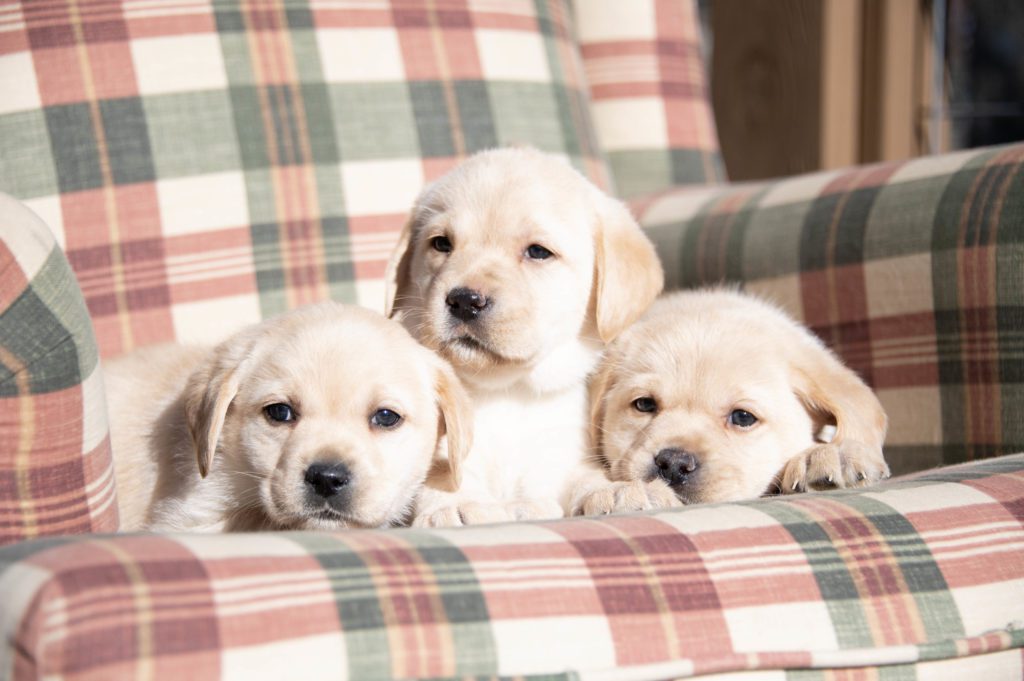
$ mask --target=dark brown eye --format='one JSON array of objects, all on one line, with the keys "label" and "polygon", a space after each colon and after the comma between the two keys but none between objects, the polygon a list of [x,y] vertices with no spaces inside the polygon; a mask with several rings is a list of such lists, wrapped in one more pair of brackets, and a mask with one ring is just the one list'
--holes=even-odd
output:
[{"label": "dark brown eye", "polygon": [[402,416],[393,410],[383,408],[378,410],[372,415],[370,420],[372,425],[385,429],[390,429],[395,427],[402,420]]},{"label": "dark brown eye", "polygon": [[297,416],[291,406],[285,403],[276,403],[265,406],[263,410],[265,415],[271,422],[284,423],[295,421]]},{"label": "dark brown eye", "polygon": [[449,238],[444,236],[437,236],[430,239],[430,245],[435,250],[442,253],[450,253],[453,249],[453,245]]},{"label": "dark brown eye", "polygon": [[531,244],[525,251],[528,258],[535,260],[545,260],[553,256],[552,252],[546,248],[538,244]]},{"label": "dark brown eye", "polygon": [[751,427],[759,421],[756,416],[749,412],[741,409],[736,409],[731,412],[729,418],[730,424],[742,428],[747,428]]},{"label": "dark brown eye", "polygon": [[645,396],[636,399],[632,402],[632,406],[638,411],[644,413],[654,413],[657,409],[657,402],[651,397]]}]

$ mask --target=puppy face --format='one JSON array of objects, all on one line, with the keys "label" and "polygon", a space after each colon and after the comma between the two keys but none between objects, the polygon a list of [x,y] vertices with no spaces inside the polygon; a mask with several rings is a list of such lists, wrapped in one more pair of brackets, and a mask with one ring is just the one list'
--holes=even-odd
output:
[{"label": "puppy face", "polygon": [[674,294],[663,298],[610,348],[591,386],[593,439],[616,480],[665,480],[685,504],[753,498],[766,493],[787,461],[815,444],[815,436],[827,423],[837,426],[836,437],[852,437],[880,449],[885,431],[885,416],[872,392],[806,330],[765,303],[732,291],[706,291]]},{"label": "puppy face", "polygon": [[623,206],[605,196],[563,160],[531,150],[505,149],[478,154],[426,189],[418,200],[390,264],[388,313],[401,312],[403,322],[422,342],[449,359],[464,378],[473,381],[499,380],[531,370],[551,354],[584,340],[609,340],[644,310],[661,288],[662,274],[653,248]]},{"label": "puppy face", "polygon": [[325,529],[343,527],[380,527],[402,520],[438,451],[439,439],[447,432],[448,462],[455,475],[469,439],[460,415],[469,411],[465,396],[449,367],[417,343],[400,326],[366,310],[329,303],[296,311],[239,334],[217,348],[208,364],[192,375],[187,392],[186,409],[202,475],[213,472],[224,482],[240,514],[264,515],[268,525],[278,528]]}]

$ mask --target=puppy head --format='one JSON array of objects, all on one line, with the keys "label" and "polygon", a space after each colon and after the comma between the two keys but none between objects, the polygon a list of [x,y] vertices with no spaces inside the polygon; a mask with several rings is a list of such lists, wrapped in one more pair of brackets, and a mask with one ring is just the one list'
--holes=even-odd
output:
[{"label": "puppy head", "polygon": [[664,478],[685,504],[753,498],[767,492],[786,461],[814,444],[816,436],[825,425],[836,425],[836,439],[847,438],[881,449],[887,421],[875,394],[805,329],[764,302],[735,292],[716,290],[672,294],[656,302],[645,316],[610,347],[591,384],[592,441],[609,466],[613,479],[621,480]]},{"label": "puppy head", "polygon": [[468,399],[449,365],[414,341],[401,326],[367,310],[326,302],[291,312],[241,332],[218,346],[205,364],[191,375],[185,394],[186,418],[195,446],[200,475],[220,474],[232,496],[229,502],[239,514],[264,515],[269,525],[280,528],[378,527],[401,521],[434,459],[443,457],[457,481],[461,461],[471,441]]},{"label": "puppy head", "polygon": [[477,154],[427,188],[418,199],[389,265],[387,314],[397,313],[418,339],[450,360],[462,377],[473,382],[503,382],[517,380],[566,348],[588,343],[594,349],[614,337],[643,312],[662,288],[663,274],[653,247],[622,204],[607,197],[562,159],[530,149],[499,149]]}]

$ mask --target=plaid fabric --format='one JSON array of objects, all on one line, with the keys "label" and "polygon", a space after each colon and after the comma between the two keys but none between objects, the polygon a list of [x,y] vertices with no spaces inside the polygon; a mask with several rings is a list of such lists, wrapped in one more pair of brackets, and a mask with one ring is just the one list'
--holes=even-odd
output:
[{"label": "plaid fabric", "polygon": [[707,183],[725,180],[714,121],[708,97],[696,3],[688,0],[578,0],[575,4],[581,51],[588,79],[596,129],[611,166],[618,194],[628,198],[682,184]]},{"label": "plaid fabric", "polygon": [[801,176],[776,182],[672,192],[636,203],[635,209],[657,245],[667,273],[667,288],[689,287],[721,281],[742,282],[745,288],[767,295],[805,322],[877,391],[890,417],[886,456],[896,473],[1024,450],[1024,205],[1024,144]]},{"label": "plaid fabric", "polygon": [[669,512],[472,528],[241,535],[97,536],[71,541],[28,543],[0,550],[0,593],[3,597],[0,675],[10,678],[117,679],[125,678],[256,679],[539,678],[659,679],[747,670],[833,669],[865,678],[957,678],[956,670],[976,672],[958,678],[1021,678],[1024,669],[1024,454],[940,470],[869,489],[686,508]]},{"label": "plaid fabric", "polygon": [[525,143],[566,155],[601,184],[608,180],[589,120],[589,106],[568,0],[308,0],[145,2],[98,0],[29,0],[0,5],[0,189],[25,201],[54,229],[80,281],[104,357],[165,340],[207,341],[296,305],[330,297],[382,309],[384,265],[415,195],[423,185],[475,150],[508,143]]},{"label": "plaid fabric", "polygon": [[93,332],[78,286],[63,255],[43,223],[13,198],[0,194],[0,545],[48,535],[116,531],[118,524],[103,386]]}]

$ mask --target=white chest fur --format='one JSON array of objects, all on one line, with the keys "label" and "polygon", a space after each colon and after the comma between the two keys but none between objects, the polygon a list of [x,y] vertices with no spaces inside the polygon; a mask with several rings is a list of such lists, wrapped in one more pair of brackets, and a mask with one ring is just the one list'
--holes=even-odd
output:
[{"label": "white chest fur", "polygon": [[580,384],[561,391],[538,396],[521,389],[475,395],[474,447],[464,463],[463,488],[467,495],[504,502],[520,498],[544,498],[560,500],[568,478],[583,460],[585,450],[586,398],[584,385]]}]

